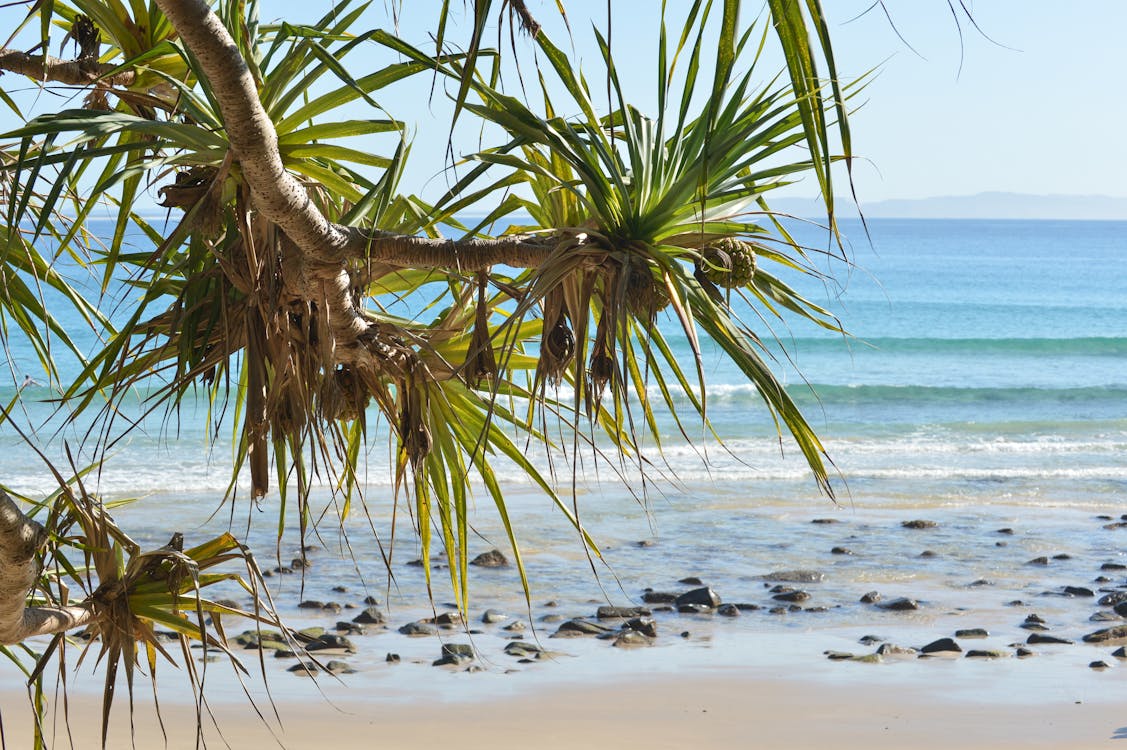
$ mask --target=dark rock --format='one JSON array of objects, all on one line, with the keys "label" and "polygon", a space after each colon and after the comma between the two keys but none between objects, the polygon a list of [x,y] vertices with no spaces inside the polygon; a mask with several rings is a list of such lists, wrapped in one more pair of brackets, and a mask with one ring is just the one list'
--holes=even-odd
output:
[{"label": "dark rock", "polygon": [[397,632],[410,637],[414,637],[433,636],[438,634],[438,630],[432,625],[422,622],[410,622],[400,627]]},{"label": "dark rock", "polygon": [[337,660],[330,660],[325,666],[326,671],[333,675],[348,674],[352,674],[357,671],[345,662]]},{"label": "dark rock", "polygon": [[876,649],[876,654],[883,656],[915,656],[918,652],[913,648],[900,646],[889,643],[883,643]]},{"label": "dark rock", "polygon": [[675,603],[679,608],[683,605],[702,605],[711,608],[717,607],[722,603],[720,598],[710,587],[703,587],[691,590],[677,597]]},{"label": "dark rock", "polygon": [[296,652],[288,648],[283,648],[281,649],[276,649],[274,652],[274,658],[293,658],[297,656]]},{"label": "dark rock", "polygon": [[1118,615],[1122,617],[1127,617],[1127,601],[1117,603],[1114,607],[1114,612]]},{"label": "dark rock", "polygon": [[1113,579],[1103,575],[1101,575],[1093,579],[1093,583],[1102,584],[1110,583]]},{"label": "dark rock", "polygon": [[345,636],[334,634],[323,634],[316,640],[306,646],[307,651],[340,650],[350,653],[356,653],[357,649],[354,643]]},{"label": "dark rock", "polygon": [[301,558],[295,558],[291,561],[290,568],[293,570],[298,570],[312,567],[312,561]]},{"label": "dark rock", "polygon": [[811,595],[804,591],[799,590],[795,591],[791,591],[775,594],[772,598],[778,601],[791,602],[803,602],[810,599]]},{"label": "dark rock", "polygon": [[1104,525],[1103,528],[1107,530],[1115,530],[1120,529],[1127,528],[1127,522],[1121,521]]},{"label": "dark rock", "polygon": [[919,557],[922,558],[928,559],[932,558],[937,557],[937,553],[931,550],[925,550],[920,553]]},{"label": "dark rock", "polygon": [[951,638],[941,638],[922,647],[919,651],[923,654],[927,654],[947,652],[962,652],[962,648]]},{"label": "dark rock", "polygon": [[1015,655],[1019,658],[1027,658],[1035,655],[1035,652],[1029,649],[1022,647],[1018,647],[1015,652]]},{"label": "dark rock", "polygon": [[522,632],[526,629],[526,625],[523,621],[517,620],[502,627],[504,628],[501,629],[510,632]]},{"label": "dark rock", "polygon": [[698,577],[694,576],[690,576],[680,579],[678,582],[685,585],[702,586],[704,582]]},{"label": "dark rock", "polygon": [[1083,636],[1083,640],[1088,643],[1118,644],[1121,642],[1127,642],[1127,626],[1122,625],[1107,628],[1096,631]]},{"label": "dark rock", "polygon": [[1106,562],[1101,565],[1101,570],[1110,571],[1114,571],[1127,570],[1127,564],[1118,563],[1112,562]]},{"label": "dark rock", "polygon": [[471,565],[490,568],[507,567],[509,563],[501,551],[496,548],[487,552],[480,554],[470,561]]},{"label": "dark rock", "polygon": [[509,616],[499,611],[492,609],[487,609],[483,614],[481,619],[483,623],[489,624],[493,624],[504,621],[509,619]]},{"label": "dark rock", "polygon": [[1043,618],[1033,612],[1026,617],[1025,622],[1030,623],[1045,624],[1046,622]]},{"label": "dark rock", "polygon": [[966,658],[976,658],[991,659],[1004,658],[1008,656],[1008,654],[1002,651],[994,650],[983,650],[973,649],[967,651],[965,655]]},{"label": "dark rock", "polygon": [[302,601],[298,604],[298,608],[303,609],[320,609],[324,608],[325,604],[323,602],[315,600],[306,600]]},{"label": "dark rock", "polygon": [[380,601],[376,597],[369,595],[364,598],[363,603],[369,606],[375,606],[380,604]]},{"label": "dark rock", "polygon": [[1108,664],[1101,660],[1099,661],[1094,661],[1089,663],[1089,668],[1096,670],[1105,670],[1109,668]]},{"label": "dark rock", "polygon": [[474,659],[474,651],[472,645],[468,644],[452,643],[443,643],[441,649],[441,653],[442,657],[458,657],[470,659]]},{"label": "dark rock", "polygon": [[976,588],[992,586],[995,584],[991,581],[986,579],[978,579],[972,582],[967,586],[970,588]]},{"label": "dark rock", "polygon": [[955,638],[986,638],[989,634],[987,630],[980,628],[971,628],[969,629],[960,629],[955,632]]},{"label": "dark rock", "polygon": [[1030,631],[1047,631],[1048,629],[1046,626],[1036,622],[1025,622],[1019,625],[1020,628]]},{"label": "dark rock", "polygon": [[1052,556],[1052,559],[1057,560],[1064,561],[1072,559],[1071,555],[1064,553],[1059,553]]},{"label": "dark rock", "polygon": [[424,620],[425,622],[439,626],[460,626],[463,622],[461,614],[456,612],[447,612],[441,613],[432,618]]},{"label": "dark rock", "polygon": [[648,540],[640,540],[635,543],[636,546],[642,548],[647,548],[655,546],[655,542],[652,540],[646,539]]},{"label": "dark rock", "polygon": [[349,589],[345,586],[341,585],[333,586],[331,590],[336,593],[347,593]]},{"label": "dark rock", "polygon": [[737,605],[729,603],[725,603],[718,607],[716,611],[718,615],[730,617],[739,616],[741,611]]},{"label": "dark rock", "polygon": [[825,574],[819,571],[799,569],[801,570],[789,570],[775,571],[758,577],[760,580],[774,582],[801,583],[819,583],[825,580]]},{"label": "dark rock", "polygon": [[363,610],[360,614],[353,618],[352,622],[362,624],[383,624],[385,620],[383,613],[378,607],[370,606]]},{"label": "dark rock", "polygon": [[453,666],[455,667],[469,664],[473,661],[472,657],[456,656],[444,656],[432,662],[432,666],[440,667],[445,666]]},{"label": "dark rock", "polygon": [[652,645],[650,639],[642,633],[634,630],[624,630],[618,634],[613,643],[612,646],[620,648],[630,648],[643,647]]},{"label": "dark rock", "polygon": [[658,634],[656,621],[651,617],[638,617],[627,620],[624,624],[625,628],[634,631],[638,632],[650,638],[656,638]]},{"label": "dark rock", "polygon": [[[1089,617],[1089,621],[1096,622],[1117,622],[1122,619],[1119,615],[1113,612],[1099,611]],[[1127,605],[1124,605],[1126,610],[1127,609]]]},{"label": "dark rock", "polygon": [[399,654],[388,652],[385,658],[385,662],[394,664],[401,662],[401,658]]},{"label": "dark rock", "polygon": [[920,609],[917,601],[906,597],[899,597],[886,602],[882,602],[877,605],[880,609],[891,611],[912,611]]},{"label": "dark rock", "polygon": [[1113,516],[1108,515],[1104,514],[1096,515],[1095,519],[1099,521],[1109,521],[1114,520]]},{"label": "dark rock", "polygon": [[[736,609],[742,612],[745,611],[756,611],[760,609],[760,607],[758,604],[750,603],[735,603],[734,605]],[[722,608],[727,605],[721,605],[721,609]]]},{"label": "dark rock", "polygon": [[533,644],[522,641],[511,641],[503,648],[506,654],[520,658],[536,658],[544,650]]},{"label": "dark rock", "polygon": [[839,519],[829,518],[816,518],[811,521],[812,524],[821,525],[826,525],[839,523]]},{"label": "dark rock", "polygon": [[319,669],[315,662],[308,661],[303,661],[294,665],[287,669],[288,672],[294,673],[300,676],[311,676],[317,673]]},{"label": "dark rock", "polygon": [[934,521],[926,520],[909,520],[901,523],[901,527],[909,529],[929,529],[937,527],[938,524]]},{"label": "dark rock", "polygon": [[995,546],[1000,548],[1008,546],[1008,542],[1004,541],[997,541],[996,543],[995,541]]},{"label": "dark rock", "polygon": [[1102,606],[1111,606],[1113,607],[1119,604],[1127,602],[1127,591],[1119,591],[1107,594],[1100,598],[1097,603]]},{"label": "dark rock", "polygon": [[322,611],[327,612],[333,614],[339,614],[342,610],[342,605],[337,602],[329,601],[331,602],[326,602],[324,606],[322,607]]},{"label": "dark rock", "polygon": [[1040,556],[1029,561],[1027,564],[1032,565],[1038,565],[1045,566],[1049,564],[1048,557],[1044,556]]},{"label": "dark rock", "polygon": [[779,606],[769,608],[768,612],[769,614],[780,615],[786,614],[790,611],[787,607]]},{"label": "dark rock", "polygon": [[859,601],[866,604],[875,604],[880,602],[882,597],[880,593],[876,591],[870,591],[862,596]]},{"label": "dark rock", "polygon": [[1112,656],[1118,659],[1127,659],[1127,647],[1122,646],[1111,653]]},{"label": "dark rock", "polygon": [[1006,535],[1013,535],[1014,531],[1012,528],[1007,527],[1001,528],[996,530],[996,533]]},{"label": "dark rock", "polygon": [[872,635],[865,635],[860,638],[858,642],[863,645],[871,645],[884,642],[886,639],[878,636]]},{"label": "dark rock", "polygon": [[652,614],[651,610],[645,607],[628,607],[606,606],[600,606],[597,611],[596,615],[598,619],[625,619],[649,616]]},{"label": "dark rock", "polygon": [[1026,643],[1031,645],[1042,644],[1071,644],[1073,641],[1054,636],[1037,633],[1033,633],[1027,638]]},{"label": "dark rock", "polygon": [[559,606],[558,601],[554,600],[551,600],[544,602],[542,606],[548,608],[554,608]]},{"label": "dark rock", "polygon": [[854,654],[846,652],[830,650],[824,652],[828,659],[838,661],[847,660],[851,660],[855,658]]},{"label": "dark rock", "polygon": [[831,549],[831,554],[838,555],[843,555],[850,556],[854,555],[853,551],[845,547],[836,546]]},{"label": "dark rock", "polygon": [[1075,597],[1083,597],[1085,598],[1094,596],[1094,592],[1090,588],[1075,586],[1066,586],[1061,590],[1066,596]]},{"label": "dark rock", "polygon": [[566,637],[596,635],[600,635],[611,631],[611,629],[603,625],[580,618],[575,618],[562,623],[557,631],[552,637]]},{"label": "dark rock", "polygon": [[567,618],[565,616],[557,613],[551,613],[542,616],[538,619],[542,622],[547,623],[551,623],[562,622]]},{"label": "dark rock", "polygon": [[686,603],[677,605],[677,612],[685,614],[705,614],[710,613],[714,610],[707,605],[694,603]]},{"label": "dark rock", "polygon": [[672,603],[676,601],[678,595],[670,592],[663,592],[648,590],[642,594],[642,600],[647,603],[655,604],[668,603]]}]

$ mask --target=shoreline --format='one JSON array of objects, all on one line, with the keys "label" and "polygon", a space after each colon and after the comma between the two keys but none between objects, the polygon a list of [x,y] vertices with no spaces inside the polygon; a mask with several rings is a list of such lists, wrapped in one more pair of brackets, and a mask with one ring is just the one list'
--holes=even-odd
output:
[{"label": "shoreline", "polygon": [[[294,750],[322,748],[425,747],[448,741],[468,750],[490,750],[534,746],[540,750],[569,750],[584,742],[622,747],[680,748],[724,743],[735,747],[840,748],[949,748],[1104,748],[1127,736],[1122,687],[1080,700],[1070,696],[1040,696],[1024,702],[998,701],[1006,695],[974,689],[977,678],[948,681],[916,679],[910,685],[886,683],[873,673],[842,686],[758,669],[734,669],[603,680],[593,685],[543,685],[527,693],[498,695],[490,690],[464,694],[460,700],[436,700],[425,691],[415,691],[409,700],[381,701],[379,695],[332,695],[333,699],[281,700],[275,705],[285,724],[264,726],[245,701],[216,702],[211,706],[222,735],[207,721],[207,745],[241,748],[284,747]],[[195,747],[195,717],[193,705],[170,695],[161,702],[170,750]],[[68,698],[76,750],[98,747],[99,697],[74,693]],[[141,697],[148,687],[140,687],[136,717],[136,748],[162,747],[164,743],[149,700]],[[3,691],[5,733],[10,747],[28,747],[26,717],[15,720],[22,697]],[[129,723],[123,694],[116,705],[107,748],[130,748]],[[271,715],[269,704],[259,704],[264,714]]]}]

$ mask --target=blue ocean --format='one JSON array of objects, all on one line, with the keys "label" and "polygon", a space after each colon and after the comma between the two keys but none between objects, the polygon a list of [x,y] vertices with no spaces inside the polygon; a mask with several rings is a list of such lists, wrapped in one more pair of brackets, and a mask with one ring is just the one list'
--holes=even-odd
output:
[{"label": "blue ocean", "polygon": [[[527,601],[513,570],[471,572],[471,608],[501,607],[550,635],[544,612],[594,610],[592,602],[637,603],[644,587],[675,588],[686,575],[705,579],[727,600],[757,602],[739,621],[668,625],[709,634],[682,652],[706,663],[726,643],[725,660],[774,658],[744,644],[750,633],[795,633],[814,661],[823,645],[809,645],[810,634],[849,643],[886,615],[856,603],[870,589],[927,603],[916,614],[880,622],[885,631],[918,639],[948,634],[950,617],[965,626],[1022,620],[1006,606],[1028,600],[1082,633],[1088,617],[1063,597],[1035,599],[1049,589],[1094,579],[1104,563],[1126,562],[1127,529],[1107,529],[1127,508],[1127,222],[895,220],[844,221],[845,256],[820,227],[795,227],[818,267],[834,279],[788,278],[807,297],[838,315],[848,337],[793,321],[744,321],[771,345],[782,377],[822,438],[835,472],[836,501],[820,495],[799,451],[777,434],[756,390],[712,349],[705,354],[709,414],[721,444],[701,429],[688,441],[669,421],[660,460],[652,461],[644,484],[631,467],[585,459],[577,467],[574,493],[570,467],[560,471],[561,491],[599,543],[601,555],[589,554],[563,516],[517,472],[501,472],[533,588]],[[124,527],[146,543],[163,544],[172,530],[200,536],[229,526],[250,540],[268,569],[300,552],[296,534],[277,540],[276,498],[220,506],[229,478],[230,436],[208,433],[202,404],[166,419],[151,420],[119,444],[90,483],[108,498],[142,497],[119,512]],[[317,619],[295,605],[298,598],[357,600],[367,591],[388,602],[391,622],[415,618],[450,599],[448,577],[436,573],[429,598],[421,570],[407,564],[420,554],[403,501],[399,528],[390,526],[394,501],[386,438],[375,437],[363,462],[365,512],[341,520],[327,489],[320,498],[319,557],[303,577],[277,576],[282,613],[303,624]],[[0,477],[5,485],[32,496],[52,490],[52,477],[9,428],[0,431]],[[64,443],[81,444],[80,427],[59,428],[49,385],[27,387],[22,408],[50,459],[62,460]],[[790,568],[822,573],[805,611],[766,615],[773,607],[760,575]],[[483,493],[472,513],[474,553],[509,545],[491,502]],[[385,649],[428,654],[438,646],[401,638],[393,629],[384,637],[401,639],[356,660],[377,677]],[[6,400],[37,364],[17,342],[8,342],[13,385],[0,390]],[[930,531],[906,532],[900,524],[913,518],[935,521]],[[374,542],[373,531],[393,554],[390,577]],[[1042,555],[1055,561],[1047,567],[1026,564]],[[676,321],[659,322],[673,333]]]}]

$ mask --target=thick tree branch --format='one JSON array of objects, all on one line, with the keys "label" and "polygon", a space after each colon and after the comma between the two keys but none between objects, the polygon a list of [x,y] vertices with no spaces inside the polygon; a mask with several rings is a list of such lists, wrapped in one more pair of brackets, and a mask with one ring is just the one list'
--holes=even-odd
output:
[{"label": "thick tree branch", "polygon": [[120,86],[129,86],[135,81],[136,75],[134,71],[123,71],[109,76],[118,66],[106,63],[100,63],[95,59],[63,60],[47,55],[30,55],[19,50],[0,49],[0,70],[24,75],[39,81],[81,86],[97,83]]},{"label": "thick tree branch", "polygon": [[539,240],[524,236],[491,240],[437,240],[361,230],[330,222],[312,201],[304,186],[284,168],[278,146],[276,131],[259,98],[255,82],[237,46],[218,17],[210,9],[206,0],[155,0],[198,60],[219,104],[227,134],[243,174],[253,193],[255,208],[276,225],[307,255],[323,262],[364,261],[402,267],[430,267],[476,271],[499,263],[522,268],[539,265],[564,238]]}]

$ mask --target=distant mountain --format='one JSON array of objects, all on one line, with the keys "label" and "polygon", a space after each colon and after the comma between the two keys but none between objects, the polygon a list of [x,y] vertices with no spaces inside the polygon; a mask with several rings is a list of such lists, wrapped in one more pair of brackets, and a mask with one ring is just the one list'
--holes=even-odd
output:
[{"label": "distant mountain", "polygon": [[[1127,198],[1093,195],[1038,195],[1002,192],[985,192],[974,195],[937,197],[921,199],[896,199],[861,204],[866,218],[924,218],[1102,220],[1127,220]],[[801,216],[817,218],[824,215],[824,209],[817,199],[777,198],[768,201],[774,210]],[[837,198],[837,207],[842,217],[853,216],[857,212],[850,198]]]}]

